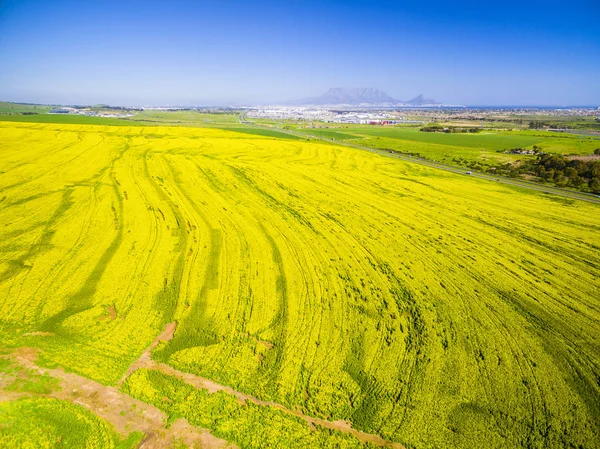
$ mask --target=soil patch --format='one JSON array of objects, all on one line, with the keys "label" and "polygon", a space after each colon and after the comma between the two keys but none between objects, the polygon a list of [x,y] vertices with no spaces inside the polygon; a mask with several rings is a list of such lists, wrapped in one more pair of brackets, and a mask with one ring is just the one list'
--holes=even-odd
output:
[{"label": "soil patch", "polygon": [[[67,373],[62,368],[50,369],[37,366],[35,362],[37,358],[37,350],[33,348],[20,348],[13,353],[12,358],[21,366],[41,374],[46,374],[58,379],[61,390],[45,395],[59,399],[66,400],[86,408],[112,425],[117,433],[124,437],[135,431],[143,432],[146,436],[139,447],[146,449],[156,449],[168,447],[173,447],[175,443],[182,442],[191,447],[195,447],[215,449],[228,448],[232,449],[236,446],[212,435],[207,429],[201,429],[191,425],[182,419],[176,421],[167,429],[167,415],[158,408],[135,399],[111,386],[106,386],[73,373]],[[0,400],[14,400],[27,394],[0,391]]]}]

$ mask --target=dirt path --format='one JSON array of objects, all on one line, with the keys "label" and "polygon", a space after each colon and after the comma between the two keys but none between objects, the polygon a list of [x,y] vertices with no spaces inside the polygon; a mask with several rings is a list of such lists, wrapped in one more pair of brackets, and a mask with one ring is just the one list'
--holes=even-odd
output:
[{"label": "dirt path", "polygon": [[[54,369],[42,368],[36,365],[37,355],[37,350],[32,348],[21,348],[13,353],[13,359],[21,366],[41,374],[47,374],[59,380],[61,390],[47,395],[58,399],[66,400],[86,408],[112,425],[117,433],[124,437],[134,431],[143,432],[146,436],[138,447],[145,449],[159,449],[173,447],[180,442],[184,442],[187,446],[210,449],[236,448],[236,446],[214,436],[207,429],[201,429],[191,425],[184,419],[178,419],[167,429],[167,415],[158,408],[135,399],[113,387],[104,385],[75,374],[65,372],[60,368]],[[0,400],[12,400],[27,395],[0,391]]]},{"label": "dirt path", "polygon": [[330,421],[305,415],[297,410],[292,410],[278,403],[267,401],[263,401],[253,396],[237,391],[232,388],[193,374],[183,372],[163,363],[155,362],[151,357],[151,351],[162,341],[167,341],[173,338],[177,323],[168,323],[164,330],[131,366],[124,377],[119,382],[119,386],[132,373],[136,370],[142,368],[157,370],[167,375],[177,378],[194,387],[204,389],[211,393],[223,391],[235,396],[241,402],[251,402],[257,405],[271,407],[303,419],[312,427],[315,425],[353,435],[363,443],[370,443],[377,446],[395,449],[405,449],[403,445],[394,442],[388,441],[377,435],[367,433],[354,429],[350,422],[344,420]]},{"label": "dirt path", "polygon": [[[204,389],[211,393],[223,391],[235,396],[241,403],[250,402],[260,406],[271,407],[291,415],[304,419],[313,429],[315,425],[353,435],[363,443],[369,443],[381,447],[396,449],[405,449],[403,445],[388,441],[379,436],[354,429],[350,422],[342,420],[330,421],[309,416],[278,403],[261,400],[253,396],[237,391],[232,388],[193,374],[183,372],[163,363],[152,360],[151,351],[162,341],[167,341],[173,338],[177,323],[169,323],[162,332],[131,366],[115,387],[107,386],[78,375],[66,372],[59,367],[55,369],[43,368],[36,365],[37,350],[33,348],[20,348],[13,353],[12,358],[21,366],[41,374],[47,374],[59,380],[61,390],[47,395],[83,406],[112,425],[119,434],[124,437],[134,431],[140,431],[146,435],[139,448],[146,449],[155,449],[172,447],[178,442],[182,442],[190,447],[217,449],[226,448],[233,449],[238,446],[213,436],[207,429],[201,429],[191,425],[184,419],[178,419],[167,429],[167,415],[158,408],[133,398],[117,389],[134,371],[143,368],[157,370],[167,375],[172,376],[196,388]],[[13,400],[28,394],[6,392],[0,389],[0,401]]]},{"label": "dirt path", "polygon": [[177,323],[173,322],[166,325],[162,333],[158,335],[150,345],[130,367],[123,377],[118,381],[117,386],[121,386],[124,381],[135,371],[138,369],[148,367],[148,364],[154,363],[151,357],[151,351],[156,348],[160,341],[168,341],[173,338]]}]

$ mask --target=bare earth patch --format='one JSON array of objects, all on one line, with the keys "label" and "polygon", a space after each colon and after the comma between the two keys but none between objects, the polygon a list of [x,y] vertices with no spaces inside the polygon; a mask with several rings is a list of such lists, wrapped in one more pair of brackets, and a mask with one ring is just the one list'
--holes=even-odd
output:
[{"label": "bare earth patch", "polygon": [[160,341],[167,341],[173,338],[177,323],[168,323],[164,330],[131,366],[126,374],[119,382],[120,385],[134,371],[141,368],[157,370],[167,375],[175,377],[196,388],[204,389],[211,393],[222,391],[226,392],[238,398],[241,403],[251,402],[257,405],[271,407],[303,419],[313,428],[317,425],[328,429],[335,430],[352,435],[364,444],[368,442],[377,446],[395,449],[406,449],[401,444],[388,441],[377,435],[367,433],[354,429],[351,423],[344,420],[330,421],[305,415],[299,411],[290,409],[280,404],[269,401],[263,401],[253,396],[237,391],[232,388],[193,374],[183,372],[163,363],[159,363],[151,359],[151,351],[157,346]]},{"label": "bare earth patch", "polygon": [[593,154],[589,155],[575,155],[567,156],[565,157],[569,160],[573,160],[590,161],[600,160],[600,153],[599,155]]},{"label": "bare earth patch", "polygon": [[[130,367],[115,387],[104,385],[73,373],[67,373],[60,367],[55,369],[43,368],[36,365],[37,348],[19,348],[13,352],[12,357],[20,366],[59,379],[60,391],[52,392],[48,396],[68,401],[84,407],[111,424],[123,438],[136,430],[146,435],[138,448],[151,449],[168,448],[180,443],[192,447],[216,449],[238,447],[233,444],[212,435],[209,430],[199,428],[189,424],[185,419],[178,419],[167,429],[167,415],[158,408],[133,398],[117,389],[134,371],[143,368],[156,370],[179,379],[192,386],[206,390],[210,393],[223,391],[237,397],[241,403],[250,402],[260,406],[271,407],[291,415],[304,419],[313,430],[317,426],[350,434],[363,443],[370,443],[377,446],[395,449],[405,449],[403,445],[386,440],[379,436],[354,429],[352,423],[344,420],[330,421],[306,415],[299,411],[290,409],[278,403],[261,400],[253,396],[237,391],[230,387],[196,375],[183,372],[163,363],[159,363],[151,359],[151,352],[160,342],[172,339],[176,328],[175,322],[166,325],[163,331]],[[0,401],[13,400],[29,394],[8,392],[0,390]]]},{"label": "bare earth patch", "polygon": [[[205,429],[201,429],[191,425],[182,419],[177,420],[167,429],[167,415],[158,408],[135,399],[111,386],[106,386],[78,375],[66,372],[60,368],[53,369],[43,368],[36,365],[37,350],[33,348],[20,348],[13,353],[14,360],[22,367],[33,370],[40,374],[47,374],[58,379],[61,390],[51,393],[47,396],[69,401],[86,408],[112,425],[117,433],[124,437],[135,431],[143,432],[146,436],[139,447],[146,449],[155,449],[172,447],[177,443],[182,442],[189,446],[209,449],[236,448],[236,446],[212,435]],[[25,394],[0,391],[0,400],[13,400],[26,395]]]},{"label": "bare earth patch", "polygon": [[54,334],[55,333],[51,332],[35,331],[37,332],[32,332],[23,334],[23,336],[54,336]]}]

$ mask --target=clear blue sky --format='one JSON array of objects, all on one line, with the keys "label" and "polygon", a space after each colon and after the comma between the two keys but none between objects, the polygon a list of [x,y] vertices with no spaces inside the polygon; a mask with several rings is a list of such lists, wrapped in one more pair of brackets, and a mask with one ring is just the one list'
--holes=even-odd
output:
[{"label": "clear blue sky", "polygon": [[476,105],[600,105],[600,0],[543,1],[392,1],[225,1],[70,1],[0,0],[0,100],[33,102],[187,105],[278,101],[319,95],[331,87],[376,87],[403,101],[421,93],[443,102]]}]

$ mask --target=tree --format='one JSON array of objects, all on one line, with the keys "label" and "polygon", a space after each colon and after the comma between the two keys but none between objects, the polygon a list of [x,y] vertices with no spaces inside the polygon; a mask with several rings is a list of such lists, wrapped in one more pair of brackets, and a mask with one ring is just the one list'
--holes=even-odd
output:
[{"label": "tree", "polygon": [[566,176],[569,178],[573,178],[579,175],[576,169],[572,167],[567,167],[564,171]]},{"label": "tree", "polygon": [[600,148],[596,148],[594,151],[595,156],[596,155],[600,155]]},{"label": "tree", "polygon": [[576,175],[575,176],[570,178],[569,180],[569,184],[574,187],[578,188],[580,187],[584,184],[585,180],[582,178]]}]

